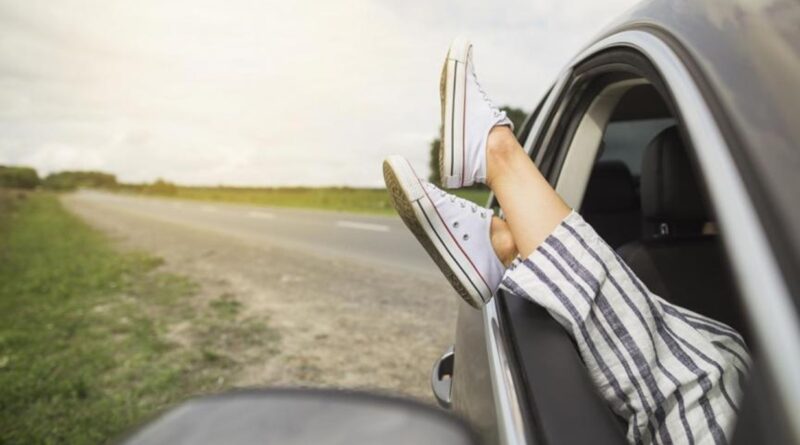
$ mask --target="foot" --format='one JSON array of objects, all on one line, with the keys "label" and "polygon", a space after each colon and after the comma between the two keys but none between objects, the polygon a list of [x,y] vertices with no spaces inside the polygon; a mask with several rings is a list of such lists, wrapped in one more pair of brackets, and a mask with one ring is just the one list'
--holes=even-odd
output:
[{"label": "foot", "polygon": [[440,95],[442,111],[442,124],[441,145],[439,162],[442,185],[447,188],[458,188],[471,185],[476,182],[483,183],[486,177],[486,144],[489,132],[494,126],[507,125],[513,129],[513,125],[504,112],[498,109],[490,100],[477,81],[472,58],[472,46],[466,39],[458,38],[451,44],[442,71],[440,83]]},{"label": "foot", "polygon": [[479,308],[489,300],[497,289],[505,269],[493,249],[490,232],[492,219],[492,212],[475,204],[447,193],[427,182],[420,180],[407,160],[400,156],[391,156],[385,160],[383,166],[385,182],[395,208],[407,226],[417,238],[462,298],[474,307]]}]

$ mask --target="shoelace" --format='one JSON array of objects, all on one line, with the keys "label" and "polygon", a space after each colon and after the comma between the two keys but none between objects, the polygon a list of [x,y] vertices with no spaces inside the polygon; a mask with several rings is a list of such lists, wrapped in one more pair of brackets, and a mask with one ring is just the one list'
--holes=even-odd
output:
[{"label": "shoelace", "polygon": [[476,204],[470,201],[455,195],[449,194],[443,190],[436,188],[432,183],[426,183],[424,186],[430,190],[434,190],[438,192],[440,197],[449,197],[450,203],[458,203],[461,208],[465,208],[469,207],[472,213],[479,213],[481,218],[485,218],[487,213],[487,209],[480,207]]},{"label": "shoelace", "polygon": [[476,73],[475,74],[474,64],[469,63],[470,68],[470,72],[476,85],[479,92],[484,100],[489,106],[495,116],[499,116],[500,112],[501,112],[495,104],[492,101],[478,80]]}]

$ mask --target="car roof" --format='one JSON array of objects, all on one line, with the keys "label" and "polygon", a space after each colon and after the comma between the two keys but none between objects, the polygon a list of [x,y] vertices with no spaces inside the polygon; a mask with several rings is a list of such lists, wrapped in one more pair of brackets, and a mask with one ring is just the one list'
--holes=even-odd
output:
[{"label": "car roof", "polygon": [[605,31],[601,37],[628,29],[642,29],[661,35],[689,64],[715,113],[758,212],[767,231],[767,235],[794,295],[800,298],[800,174],[800,53],[800,3],[795,0],[648,0],[637,5]]}]

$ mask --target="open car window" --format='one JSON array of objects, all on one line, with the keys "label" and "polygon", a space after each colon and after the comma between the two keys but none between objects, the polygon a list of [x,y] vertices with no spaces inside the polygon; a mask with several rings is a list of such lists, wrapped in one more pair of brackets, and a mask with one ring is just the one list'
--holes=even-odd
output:
[{"label": "open car window", "polygon": [[[591,66],[596,75],[573,81],[574,95],[567,94],[548,112],[559,117],[548,124],[553,135],[545,139],[537,154],[543,172],[572,207],[577,209],[630,266],[652,291],[669,301],[733,327],[751,344],[752,334],[740,300],[736,276],[719,232],[717,218],[705,186],[707,180],[695,161],[699,147],[692,146],[686,135],[679,109],[667,93],[670,85],[665,85],[647,60],[629,56],[627,50],[620,60],[633,66],[620,72],[598,72],[598,64]],[[602,404],[596,404],[600,395],[577,374],[557,371],[581,363],[570,337],[532,303],[501,292],[498,299],[509,330],[519,368],[519,378],[527,392],[526,409],[540,421],[533,428],[541,443],[576,443],[580,438],[558,421],[563,416],[579,416],[595,437],[592,443],[624,443],[614,432],[625,431],[621,421]],[[770,429],[777,421],[768,419],[753,406],[771,405],[770,410],[778,409],[774,401],[760,392],[764,387],[763,376],[756,371],[751,378],[738,383],[746,387],[733,443],[752,443],[754,437],[765,443],[772,437],[784,437],[785,427]],[[582,403],[571,405],[572,414],[563,413],[564,405],[555,396],[559,391]],[[667,176],[664,163],[676,160],[681,166]],[[609,61],[609,54],[598,56]],[[662,196],[676,196],[665,201]]]}]

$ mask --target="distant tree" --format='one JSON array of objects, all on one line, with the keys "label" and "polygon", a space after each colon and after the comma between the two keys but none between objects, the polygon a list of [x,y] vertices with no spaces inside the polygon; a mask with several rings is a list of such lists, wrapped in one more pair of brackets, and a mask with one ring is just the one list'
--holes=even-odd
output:
[{"label": "distant tree", "polygon": [[[439,155],[441,148],[441,141],[438,137],[430,143],[430,155],[429,162],[430,172],[429,181],[437,185],[441,183],[439,168]],[[504,106],[499,108],[505,112],[514,125],[515,131],[520,129],[524,122],[528,114],[522,109],[506,106]]]},{"label": "distant tree", "polygon": [[164,195],[171,196],[177,194],[178,189],[175,184],[164,180],[159,178],[151,184],[145,185],[142,190],[144,193],[160,195]]},{"label": "distant tree", "polygon": [[0,187],[30,189],[35,189],[40,183],[40,179],[36,170],[30,167],[10,166],[4,166],[0,165]]},{"label": "distant tree", "polygon": [[523,126],[524,122],[528,115],[528,113],[521,109],[507,106],[501,107],[504,112],[505,111],[508,117],[512,122],[514,124],[515,132],[519,130]]},{"label": "distant tree", "polygon": [[48,175],[42,183],[46,187],[55,190],[73,190],[80,187],[97,188],[115,188],[118,184],[115,175],[97,171],[64,171]]},{"label": "distant tree", "polygon": [[441,148],[441,139],[437,137],[430,144],[430,158],[429,162],[430,172],[429,181],[437,185],[439,185],[441,182],[439,167],[439,155]]}]

